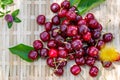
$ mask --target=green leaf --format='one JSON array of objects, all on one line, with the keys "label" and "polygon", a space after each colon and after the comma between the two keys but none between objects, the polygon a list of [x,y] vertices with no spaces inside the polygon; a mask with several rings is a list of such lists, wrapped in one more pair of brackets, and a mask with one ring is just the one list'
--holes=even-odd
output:
[{"label": "green leaf", "polygon": [[8,10],[10,11],[6,11],[6,14],[10,13],[12,11]]},{"label": "green leaf", "polygon": [[70,0],[70,5],[73,6],[77,6],[78,4],[81,0]]},{"label": "green leaf", "polygon": [[14,22],[19,23],[22,21],[17,17],[14,17]]},{"label": "green leaf", "polygon": [[19,14],[20,10],[18,9],[12,12],[12,16],[15,17]]},{"label": "green leaf", "polygon": [[7,23],[8,25],[9,30],[12,26],[13,24],[13,22],[9,22]]},{"label": "green leaf", "polygon": [[4,12],[0,11],[0,14],[6,14]]},{"label": "green leaf", "polygon": [[77,7],[78,11],[78,13],[82,15],[83,14],[87,12],[93,8],[94,8],[99,5],[106,0],[81,0],[78,5]]},{"label": "green leaf", "polygon": [[23,59],[24,60],[28,62],[32,62],[34,61],[28,58],[28,54],[32,49],[33,51],[33,47],[27,46],[29,45],[20,44],[18,45],[17,45],[13,47],[9,48],[9,49],[11,53],[16,55]]},{"label": "green leaf", "polygon": [[0,15],[0,18],[4,17],[4,15]]},{"label": "green leaf", "polygon": [[9,5],[13,3],[13,0],[1,0],[0,4],[3,9],[5,9],[5,6]]}]

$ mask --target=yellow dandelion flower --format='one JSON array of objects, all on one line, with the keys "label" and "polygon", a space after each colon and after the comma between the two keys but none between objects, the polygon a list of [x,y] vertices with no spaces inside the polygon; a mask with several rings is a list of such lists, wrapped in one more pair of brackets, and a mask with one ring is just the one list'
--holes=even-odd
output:
[{"label": "yellow dandelion flower", "polygon": [[105,46],[105,47],[101,49],[99,56],[101,61],[111,61],[112,62],[120,59],[120,54],[116,51],[115,47],[111,46]]}]

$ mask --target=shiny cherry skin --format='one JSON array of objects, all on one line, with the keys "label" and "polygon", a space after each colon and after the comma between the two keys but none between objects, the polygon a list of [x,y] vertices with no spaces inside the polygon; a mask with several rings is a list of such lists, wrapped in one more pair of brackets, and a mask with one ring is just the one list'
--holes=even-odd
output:
[{"label": "shiny cherry skin", "polygon": [[49,57],[54,58],[58,57],[58,50],[56,49],[52,49],[54,48],[50,49],[48,55],[49,53]]},{"label": "shiny cherry skin", "polygon": [[67,50],[63,49],[64,50],[58,50],[58,56],[61,58],[65,58],[69,55],[68,54]]},{"label": "shiny cherry skin", "polygon": [[54,68],[55,67],[54,60],[55,59],[48,57],[50,58],[47,58],[46,62],[49,67],[53,67]]},{"label": "shiny cherry skin", "polygon": [[77,15],[76,14],[76,13],[72,11],[68,11],[66,14],[66,18],[69,20],[75,21],[73,20],[75,20]]},{"label": "shiny cherry skin", "polygon": [[77,25],[79,26],[83,25],[87,25],[87,23],[85,19],[82,19],[78,21]]},{"label": "shiny cherry skin", "polygon": [[67,30],[67,25],[63,24],[64,25],[60,25],[60,28],[61,32],[66,32]]},{"label": "shiny cherry skin", "polygon": [[95,18],[93,14],[92,13],[88,13],[85,18],[85,19],[88,23],[90,20]]},{"label": "shiny cherry skin", "polygon": [[54,28],[53,30],[52,28],[51,35],[53,37],[55,37],[59,35],[60,29],[58,28]]},{"label": "shiny cherry skin", "polygon": [[105,46],[105,42],[103,40],[99,40],[97,43],[96,47],[100,50],[101,49]]},{"label": "shiny cherry skin", "polygon": [[58,46],[64,46],[64,43],[65,39],[60,35],[59,35],[55,37],[55,40]]},{"label": "shiny cherry skin", "polygon": [[75,58],[74,54],[68,54],[68,59],[70,60],[74,60]]},{"label": "shiny cherry skin", "polygon": [[52,23],[50,22],[46,22],[45,25],[45,30],[47,31],[51,31],[52,27]]},{"label": "shiny cherry skin", "polygon": [[44,42],[46,42],[50,40],[50,34],[47,32],[45,31],[40,34],[40,39]]},{"label": "shiny cherry skin", "polygon": [[88,48],[88,54],[92,57],[96,57],[98,55],[99,51],[96,47],[92,46]]},{"label": "shiny cherry skin", "polygon": [[81,58],[75,58],[75,61],[77,65],[85,65],[85,58],[83,57],[79,57]]},{"label": "shiny cherry skin", "polygon": [[41,25],[45,24],[46,18],[44,15],[38,15],[37,19],[37,23],[40,25]]},{"label": "shiny cherry skin", "polygon": [[53,3],[50,7],[52,12],[55,13],[59,11],[60,9],[60,5],[57,3]]},{"label": "shiny cherry skin", "polygon": [[92,66],[94,67],[91,67],[89,72],[90,76],[95,77],[98,75],[99,70],[96,66]]},{"label": "shiny cherry skin", "polygon": [[78,33],[78,28],[76,26],[72,25],[71,25],[67,27],[67,36],[72,36],[70,37],[77,35]]},{"label": "shiny cherry skin", "polygon": [[61,3],[61,7],[67,9],[71,8],[70,7],[70,2],[66,0],[65,0]]},{"label": "shiny cherry skin", "polygon": [[95,39],[99,39],[101,36],[101,32],[99,31],[92,31],[92,38]]},{"label": "shiny cherry skin", "polygon": [[103,67],[105,68],[109,68],[112,64],[112,62],[101,62]]},{"label": "shiny cherry skin", "polygon": [[79,34],[83,35],[87,33],[89,30],[87,26],[88,25],[80,25],[82,26],[78,26],[78,30]]},{"label": "shiny cherry skin", "polygon": [[35,50],[39,50],[43,48],[43,44],[40,40],[36,40],[33,42],[33,46]]},{"label": "shiny cherry skin", "polygon": [[56,48],[57,46],[56,41],[52,39],[53,40],[48,41],[47,46],[49,48]]},{"label": "shiny cherry skin", "polygon": [[76,76],[77,75],[81,72],[81,70],[80,66],[76,65],[73,65],[70,69],[71,73]]},{"label": "shiny cherry skin", "polygon": [[78,9],[74,6],[73,5],[70,9],[69,7],[69,11],[74,11],[74,12]]},{"label": "shiny cherry skin", "polygon": [[34,50],[31,50],[28,55],[28,58],[32,60],[36,60],[38,57],[38,52]]},{"label": "shiny cherry skin", "polygon": [[49,50],[46,48],[42,48],[40,51],[40,56],[43,57],[47,57],[48,55]]},{"label": "shiny cherry skin", "polygon": [[62,21],[62,25],[65,25],[63,24],[68,25],[70,24],[70,20],[66,19]]},{"label": "shiny cherry skin", "polygon": [[98,24],[99,24],[97,20],[95,19],[91,19],[89,22],[89,28],[95,29],[98,28]]},{"label": "shiny cherry skin", "polygon": [[111,42],[113,39],[113,34],[111,33],[105,33],[103,36],[103,40],[106,42]]},{"label": "shiny cherry skin", "polygon": [[56,16],[53,16],[52,20],[52,24],[55,25],[59,25],[60,23],[60,17],[59,19],[58,15],[54,15]]},{"label": "shiny cherry skin", "polygon": [[71,43],[67,42],[69,43],[65,43],[65,48],[68,52],[72,52],[73,50]]},{"label": "shiny cherry skin", "polygon": [[93,57],[87,57],[86,60],[86,64],[89,66],[93,66],[95,63],[96,59]]},{"label": "shiny cherry skin", "polygon": [[85,41],[89,41],[92,37],[92,36],[90,32],[87,32],[87,33],[83,35],[83,40]]},{"label": "shiny cherry skin", "polygon": [[73,41],[72,41],[71,45],[72,43],[72,48],[75,50],[80,50],[81,49],[83,45],[81,41],[82,40],[77,39]]},{"label": "shiny cherry skin", "polygon": [[81,50],[76,50],[75,53],[75,57],[78,58],[82,58],[80,57],[84,56],[85,53],[83,49],[79,49]]},{"label": "shiny cherry skin", "polygon": [[96,43],[95,39],[92,39],[92,38],[86,43],[90,46],[95,46],[96,44]]},{"label": "shiny cherry skin", "polygon": [[65,17],[67,12],[67,9],[62,9],[58,12],[58,16],[61,18]]},{"label": "shiny cherry skin", "polygon": [[63,60],[65,58],[60,58],[59,56],[56,60],[56,61],[59,66],[57,67],[61,68],[65,67],[67,65],[67,61]]},{"label": "shiny cherry skin", "polygon": [[62,76],[64,72],[64,69],[63,68],[59,68],[55,70],[54,73],[54,74],[58,76]]}]

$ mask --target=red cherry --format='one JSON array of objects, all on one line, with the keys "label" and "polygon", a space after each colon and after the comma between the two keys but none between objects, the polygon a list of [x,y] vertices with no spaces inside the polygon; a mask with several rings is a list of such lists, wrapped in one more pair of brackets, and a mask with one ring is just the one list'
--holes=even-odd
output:
[{"label": "red cherry", "polygon": [[78,28],[75,26],[71,25],[67,27],[67,35],[70,36],[74,36],[78,34]]},{"label": "red cherry", "polygon": [[95,77],[98,75],[99,70],[96,66],[92,66],[94,67],[91,67],[89,72],[90,76]]},{"label": "red cherry", "polygon": [[71,73],[76,76],[77,75],[81,72],[81,68],[77,65],[73,65],[70,69]]},{"label": "red cherry", "polygon": [[39,50],[43,48],[43,44],[40,40],[36,40],[33,42],[33,46],[35,50]]},{"label": "red cherry", "polygon": [[29,59],[34,60],[36,60],[38,57],[38,55],[37,51],[33,50],[31,51],[30,51],[28,55]]},{"label": "red cherry", "polygon": [[58,50],[54,49],[50,49],[49,52],[49,57],[53,58],[58,57]]},{"label": "red cherry", "polygon": [[96,57],[98,55],[99,51],[96,47],[92,46],[88,48],[88,54],[93,57]]},{"label": "red cherry", "polygon": [[92,33],[88,32],[87,33],[83,35],[83,40],[85,41],[89,41],[91,38],[91,34]]},{"label": "red cherry", "polygon": [[59,68],[54,71],[55,75],[60,76],[62,76],[64,72],[63,68]]}]

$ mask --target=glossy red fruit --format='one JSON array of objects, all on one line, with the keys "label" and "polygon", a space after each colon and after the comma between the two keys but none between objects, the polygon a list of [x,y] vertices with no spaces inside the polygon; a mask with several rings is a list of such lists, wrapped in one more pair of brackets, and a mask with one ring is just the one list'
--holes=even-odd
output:
[{"label": "glossy red fruit", "polygon": [[79,26],[83,25],[87,25],[87,23],[85,19],[82,19],[78,21],[77,25]]},{"label": "glossy red fruit", "polygon": [[58,50],[56,49],[50,49],[49,52],[49,57],[53,58],[58,57]]},{"label": "glossy red fruit", "polygon": [[68,52],[72,52],[73,50],[71,43],[67,43],[65,44],[65,48]]},{"label": "glossy red fruit", "polygon": [[68,59],[70,60],[74,60],[75,58],[74,54],[68,54]]},{"label": "glossy red fruit", "polygon": [[58,15],[54,15],[56,16],[53,16],[52,20],[52,24],[55,25],[59,25],[60,23],[60,17],[59,19]]},{"label": "glossy red fruit", "polygon": [[67,36],[72,36],[70,37],[77,35],[78,34],[78,30],[77,26],[71,25],[67,27]]},{"label": "glossy red fruit", "polygon": [[52,28],[52,23],[50,22],[46,22],[45,25],[45,29],[46,31],[50,31]]},{"label": "glossy red fruit", "polygon": [[59,11],[60,9],[60,7],[58,3],[53,3],[50,7],[52,12],[55,13]]},{"label": "glossy red fruit", "polygon": [[81,39],[81,35],[78,34],[78,35],[72,37],[72,40]]},{"label": "glossy red fruit", "polygon": [[88,48],[88,54],[92,57],[96,57],[98,55],[99,51],[96,47],[92,46]]},{"label": "glossy red fruit", "polygon": [[44,42],[46,42],[50,40],[50,34],[47,32],[45,31],[40,34],[40,39]]},{"label": "glossy red fruit", "polygon": [[96,66],[92,66],[94,67],[91,67],[89,72],[90,76],[95,77],[98,75],[99,70]]},{"label": "glossy red fruit", "polygon": [[40,25],[41,25],[45,24],[46,19],[44,15],[38,15],[37,19],[37,23]]},{"label": "glossy red fruit", "polygon": [[58,16],[61,18],[65,17],[67,12],[67,9],[62,9],[58,12]]},{"label": "glossy red fruit", "polygon": [[103,35],[103,39],[105,42],[109,42],[113,40],[113,36],[112,33],[107,33]]},{"label": "glossy red fruit", "polygon": [[57,46],[56,41],[54,40],[50,40],[49,42],[48,40],[47,47],[50,48],[56,48]]},{"label": "glossy red fruit", "polygon": [[58,28],[54,28],[51,32],[52,37],[55,37],[59,35],[60,29]]},{"label": "glossy red fruit", "polygon": [[55,37],[55,40],[58,46],[64,46],[64,38],[60,35],[59,35]]},{"label": "glossy red fruit", "polygon": [[64,72],[64,69],[63,68],[59,68],[55,70],[54,73],[54,74],[58,76],[62,76]]},{"label": "glossy red fruit", "polygon": [[81,49],[83,45],[81,41],[82,40],[77,39],[73,41],[72,42],[72,48],[75,50],[80,50]]},{"label": "glossy red fruit", "polygon": [[103,48],[105,46],[105,42],[103,40],[99,40],[96,46],[99,50]]},{"label": "glossy red fruit", "polygon": [[63,60],[65,58],[61,58],[59,56],[56,60],[57,63],[59,68],[62,68],[66,66],[67,65],[67,61]]},{"label": "glossy red fruit", "polygon": [[74,12],[78,9],[74,6],[73,5],[70,9],[69,7],[69,11],[74,11]]},{"label": "glossy red fruit", "polygon": [[95,29],[93,30],[98,31],[102,31],[103,28],[101,24],[98,24],[98,27]]},{"label": "glossy red fruit", "polygon": [[98,24],[99,24],[97,20],[95,19],[91,19],[89,22],[89,28],[95,29],[98,28]]},{"label": "glossy red fruit", "polygon": [[84,56],[85,53],[83,49],[79,49],[81,50],[76,50],[75,52],[75,56],[76,58],[80,58],[80,57]]},{"label": "glossy red fruit", "polygon": [[39,50],[43,48],[43,44],[40,40],[36,40],[33,42],[33,46],[35,50]]},{"label": "glossy red fruit", "polygon": [[105,68],[109,68],[112,64],[112,62],[101,62],[103,67]]},{"label": "glossy red fruit", "polygon": [[96,30],[92,31],[92,38],[95,39],[99,39],[101,36],[101,32],[99,31],[94,31]]},{"label": "glossy red fruit", "polygon": [[81,58],[75,58],[75,61],[77,65],[84,65],[85,63],[85,58],[83,57],[79,57]]},{"label": "glossy red fruit", "polygon": [[86,60],[86,64],[89,66],[93,66],[94,65],[96,60],[95,59],[94,57],[87,57]]},{"label": "glossy red fruit", "polygon": [[59,50],[58,52],[58,56],[61,58],[65,58],[69,55],[68,54],[67,50],[63,49],[64,50]]},{"label": "glossy red fruit", "polygon": [[46,62],[49,67],[55,67],[54,60],[55,59],[48,57],[50,58],[47,58]]},{"label": "glossy red fruit", "polygon": [[62,25],[65,25],[63,24],[68,25],[70,24],[70,20],[66,19],[62,21]]},{"label": "glossy red fruit", "polygon": [[83,35],[83,40],[85,41],[89,41],[91,38],[92,37],[90,32],[87,32],[87,33]]},{"label": "glossy red fruit", "polygon": [[62,2],[61,5],[62,8],[69,9],[70,5],[70,2],[66,0]]},{"label": "glossy red fruit", "polygon": [[91,38],[88,42],[87,44],[90,46],[95,46],[96,44],[96,43],[95,39],[93,39]]},{"label": "glossy red fruit", "polygon": [[40,56],[43,57],[47,57],[48,55],[49,50],[46,48],[42,48],[40,51]]},{"label": "glossy red fruit", "polygon": [[66,32],[67,30],[67,25],[63,24],[64,25],[60,25],[60,28],[61,32]]},{"label": "glossy red fruit", "polygon": [[66,14],[67,19],[74,21],[75,20],[77,15],[76,14],[76,13],[72,11],[68,11]]},{"label": "glossy red fruit", "polygon": [[76,76],[77,75],[81,72],[81,70],[80,66],[76,65],[73,65],[70,69],[71,73]]},{"label": "glossy red fruit", "polygon": [[95,18],[93,14],[92,13],[88,13],[85,18],[85,19],[88,23],[90,20]]},{"label": "glossy red fruit", "polygon": [[38,52],[34,50],[33,50],[29,52],[28,57],[28,58],[32,60],[36,60],[38,57]]},{"label": "glossy red fruit", "polygon": [[87,25],[80,25],[82,26],[78,26],[78,30],[79,34],[84,35],[85,34],[89,31],[89,27],[88,29]]}]

